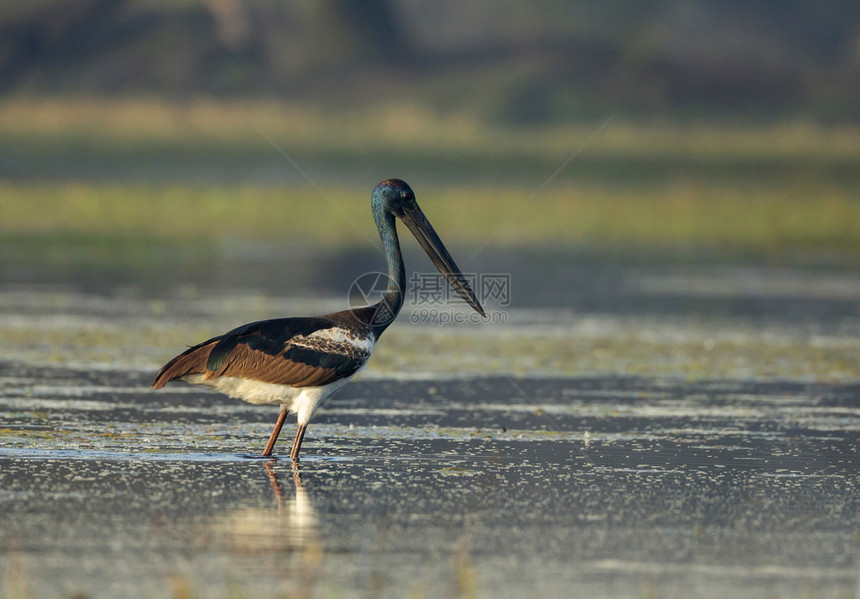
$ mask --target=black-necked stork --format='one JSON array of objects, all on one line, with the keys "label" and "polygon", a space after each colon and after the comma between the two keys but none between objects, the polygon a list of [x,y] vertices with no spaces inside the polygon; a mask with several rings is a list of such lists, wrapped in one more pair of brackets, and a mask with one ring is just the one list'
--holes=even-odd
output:
[{"label": "black-necked stork", "polygon": [[153,380],[152,387],[158,389],[174,379],[209,386],[228,395],[255,404],[281,404],[280,414],[262,455],[270,456],[288,413],[296,412],[298,427],[290,454],[291,459],[297,459],[308,422],[324,400],[345,384],[367,363],[376,342],[402,308],[405,283],[405,269],[395,224],[395,217],[401,219],[457,293],[482,316],[484,311],[471,288],[417,203],[413,191],[403,180],[389,179],[378,184],[373,191],[371,201],[373,215],[383,244],[388,267],[388,284],[379,303],[316,317],[282,318],[249,323],[190,348],[164,365]]}]

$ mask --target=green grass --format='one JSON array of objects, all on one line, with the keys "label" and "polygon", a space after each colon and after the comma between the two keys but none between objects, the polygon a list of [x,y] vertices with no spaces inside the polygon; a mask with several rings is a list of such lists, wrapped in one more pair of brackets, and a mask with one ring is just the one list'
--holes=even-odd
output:
[{"label": "green grass", "polygon": [[[328,113],[316,107],[267,102],[194,100],[190,101],[10,98],[0,103],[0,159],[22,170],[14,179],[0,179],[0,236],[12,244],[95,240],[104,247],[143,248],[165,243],[217,242],[225,239],[306,240],[347,246],[377,240],[367,206],[376,171],[407,176],[415,185],[419,201],[445,240],[467,245],[581,245],[629,248],[687,246],[767,253],[800,250],[822,250],[857,253],[860,245],[860,128],[823,128],[807,122],[765,126],[734,124],[638,124],[615,119],[594,135],[598,124],[512,129],[489,125],[465,114],[440,115],[418,105],[383,106],[371,111]],[[264,160],[294,171],[277,147],[303,160],[315,160],[333,173],[344,167],[368,173],[368,181],[359,186],[321,180],[322,193],[311,186],[279,186],[158,179],[159,165],[210,164],[217,170]],[[117,179],[113,173],[142,164],[144,176]],[[541,187],[555,169],[581,150],[549,185]],[[98,175],[74,176],[81,165],[94,168]],[[41,176],[56,170],[67,174],[51,179]]]},{"label": "green grass", "polygon": [[[385,149],[390,152],[447,153],[498,158],[525,156],[559,162],[591,137],[601,123],[555,124],[536,127],[509,127],[487,124],[468,112],[440,114],[416,103],[379,106],[368,110],[331,112],[312,105],[256,101],[232,101],[201,99],[170,101],[157,99],[25,98],[0,101],[0,136],[50,148],[101,149],[133,155],[154,148],[174,147],[186,151],[239,153],[256,148],[271,152],[260,131],[285,148],[299,147],[309,152],[368,153]],[[860,162],[860,127],[823,127],[805,121],[762,126],[745,123],[707,123],[681,125],[669,123],[635,123],[616,118],[587,143],[587,156],[620,156],[681,161],[693,159],[766,162],[777,160],[807,161],[818,164],[843,161]]]},{"label": "green grass", "polygon": [[[860,252],[860,202],[855,193],[836,184],[822,188],[802,184],[718,186],[691,180],[660,188],[618,188],[593,184],[549,189],[536,196],[528,189],[459,186],[417,189],[419,201],[443,238],[461,244],[540,244],[624,247],[685,245],[768,252],[796,249],[820,249]],[[106,239],[128,246],[141,239],[157,243],[176,241],[213,241],[251,238],[275,243],[284,240],[350,245],[377,240],[369,209],[369,188],[327,188],[324,196],[312,188],[273,188],[249,186],[212,186],[75,183],[20,183],[0,180],[0,233],[8,239],[66,237]]]}]

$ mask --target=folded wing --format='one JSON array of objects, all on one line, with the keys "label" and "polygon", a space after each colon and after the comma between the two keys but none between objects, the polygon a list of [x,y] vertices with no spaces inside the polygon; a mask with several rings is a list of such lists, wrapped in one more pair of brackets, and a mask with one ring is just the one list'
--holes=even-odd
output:
[{"label": "folded wing", "polygon": [[152,384],[155,389],[160,388],[170,381],[192,375],[203,375],[203,381],[221,377],[236,377],[270,383],[300,387],[322,386],[353,375],[364,365],[370,356],[372,343],[360,339],[327,319],[318,317],[281,319],[251,323],[190,348],[167,363],[156,376]]}]

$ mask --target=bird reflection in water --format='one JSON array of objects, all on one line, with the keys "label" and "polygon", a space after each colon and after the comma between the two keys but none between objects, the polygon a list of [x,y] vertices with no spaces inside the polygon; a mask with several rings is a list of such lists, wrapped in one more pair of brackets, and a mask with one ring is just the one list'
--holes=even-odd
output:
[{"label": "bird reflection in water", "polygon": [[299,463],[295,460],[291,461],[291,473],[295,491],[293,499],[286,499],[280,482],[274,468],[276,460],[263,463],[277,504],[279,520],[285,521],[292,541],[299,546],[306,546],[318,538],[318,523],[310,500],[302,483]]},{"label": "bird reflection in water", "polygon": [[[231,554],[234,566],[238,558],[244,571],[260,569],[262,575],[260,581],[268,580],[277,584],[279,592],[290,590],[290,596],[301,597],[311,597],[323,556],[323,546],[317,517],[302,481],[300,467],[297,461],[291,462],[291,474],[294,487],[294,496],[285,490],[275,469],[276,459],[263,463],[277,509],[253,507],[232,511],[220,518],[215,527],[216,538],[223,549]],[[270,579],[274,573],[276,580]]]}]

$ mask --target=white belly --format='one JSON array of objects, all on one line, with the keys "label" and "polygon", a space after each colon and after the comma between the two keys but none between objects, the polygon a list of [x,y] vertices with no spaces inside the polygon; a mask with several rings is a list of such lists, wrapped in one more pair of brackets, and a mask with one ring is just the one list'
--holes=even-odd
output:
[{"label": "white belly", "polygon": [[213,388],[231,397],[238,398],[256,405],[267,404],[281,404],[282,408],[297,414],[297,421],[301,424],[307,424],[322,402],[349,381],[352,377],[343,378],[324,386],[296,388],[291,386],[264,382],[235,377],[224,376],[205,380],[202,374],[186,375],[180,379],[191,384],[202,384]]}]

